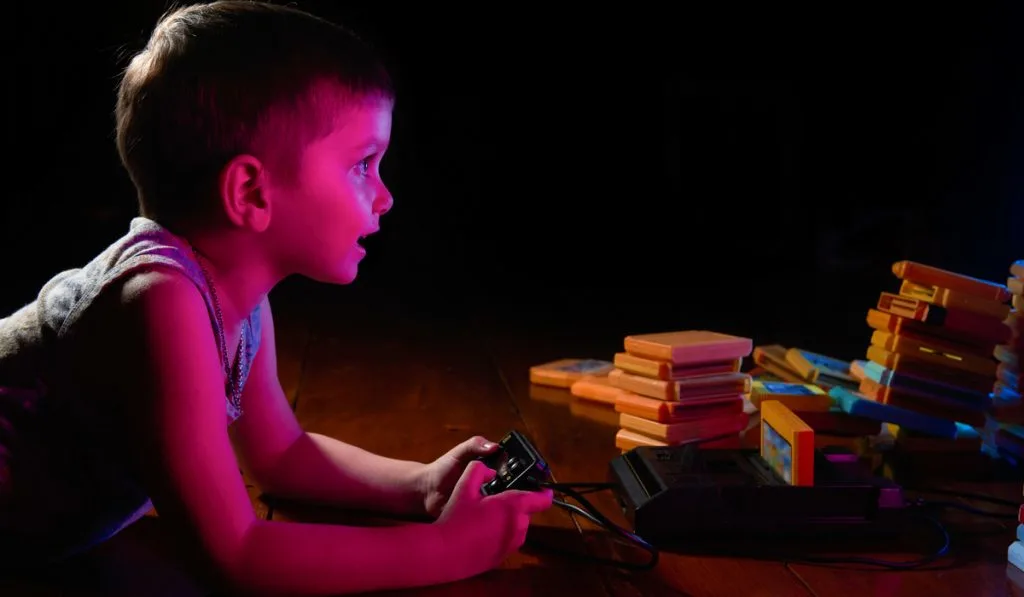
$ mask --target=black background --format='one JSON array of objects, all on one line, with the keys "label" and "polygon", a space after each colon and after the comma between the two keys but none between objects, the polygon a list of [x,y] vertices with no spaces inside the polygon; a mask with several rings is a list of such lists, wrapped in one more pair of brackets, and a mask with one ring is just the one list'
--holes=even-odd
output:
[{"label": "black background", "polygon": [[[574,10],[542,4],[431,8],[402,3],[298,2],[304,8],[357,29],[383,51],[400,86],[391,149],[383,169],[396,201],[349,292],[388,292],[436,313],[487,311],[509,318],[617,334],[694,327],[715,329],[859,359],[871,336],[863,319],[881,291],[899,286],[889,269],[896,260],[912,259],[1004,283],[1011,260],[1024,257],[1022,190],[1024,186],[1024,59],[1020,3],[977,3],[941,9],[922,3],[917,9],[859,3],[841,7],[685,9],[613,3]],[[66,9],[19,2],[8,9],[5,179],[0,246],[4,271],[0,304],[6,312],[31,299],[40,284],[61,269],[81,265],[124,232],[136,209],[133,192],[116,156],[112,115],[117,72],[144,42],[164,2],[79,3]],[[336,293],[310,283],[302,292]]]}]

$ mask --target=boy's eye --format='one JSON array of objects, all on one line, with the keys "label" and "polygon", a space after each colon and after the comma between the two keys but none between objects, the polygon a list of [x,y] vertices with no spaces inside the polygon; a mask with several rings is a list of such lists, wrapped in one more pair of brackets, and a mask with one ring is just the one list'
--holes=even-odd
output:
[{"label": "boy's eye", "polygon": [[365,176],[368,172],[372,161],[374,156],[370,155],[363,159],[357,164],[357,168],[361,176]]}]

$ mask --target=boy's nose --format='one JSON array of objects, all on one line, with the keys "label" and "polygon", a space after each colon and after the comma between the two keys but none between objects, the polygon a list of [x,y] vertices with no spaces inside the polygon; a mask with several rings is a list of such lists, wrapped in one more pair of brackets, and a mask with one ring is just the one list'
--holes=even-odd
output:
[{"label": "boy's nose", "polygon": [[374,213],[381,215],[386,214],[393,207],[393,198],[390,192],[384,189],[377,197],[374,201],[373,208]]}]

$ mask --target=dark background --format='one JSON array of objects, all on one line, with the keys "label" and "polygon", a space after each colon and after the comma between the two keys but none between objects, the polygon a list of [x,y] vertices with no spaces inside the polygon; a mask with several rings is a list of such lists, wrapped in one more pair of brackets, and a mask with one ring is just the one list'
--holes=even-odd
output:
[{"label": "dark background", "polygon": [[[493,312],[508,318],[612,334],[699,327],[752,336],[757,344],[775,342],[861,359],[871,336],[863,319],[880,291],[898,288],[889,266],[908,258],[1004,283],[1012,259],[1023,258],[1024,59],[1020,2],[958,4],[956,8],[871,6],[777,9],[730,7],[719,12],[617,3],[571,10],[542,4],[431,8],[396,3],[306,2],[297,5],[352,26],[385,52],[401,93],[384,174],[396,199],[354,285],[343,292],[380,291],[418,304],[426,313]],[[87,2],[64,8],[17,3],[7,10],[5,176],[0,247],[4,256],[0,304],[4,313],[32,299],[40,284],[61,269],[81,265],[126,231],[137,205],[113,145],[113,107],[117,72],[143,43],[165,2]],[[342,292],[289,280],[305,293]]]}]

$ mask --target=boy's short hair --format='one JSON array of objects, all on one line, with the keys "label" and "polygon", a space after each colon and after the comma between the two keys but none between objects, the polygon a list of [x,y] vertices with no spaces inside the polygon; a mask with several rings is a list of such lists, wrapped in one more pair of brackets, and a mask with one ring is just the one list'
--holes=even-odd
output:
[{"label": "boy's short hair", "polygon": [[372,97],[395,98],[390,77],[370,47],[347,29],[291,7],[250,0],[231,0],[173,8],[159,20],[144,49],[132,58],[119,85],[116,109],[117,145],[120,157],[135,186],[142,215],[169,225],[208,213],[219,171],[234,156],[246,153],[288,169],[305,145],[331,131],[339,114],[339,101],[355,101]]}]

